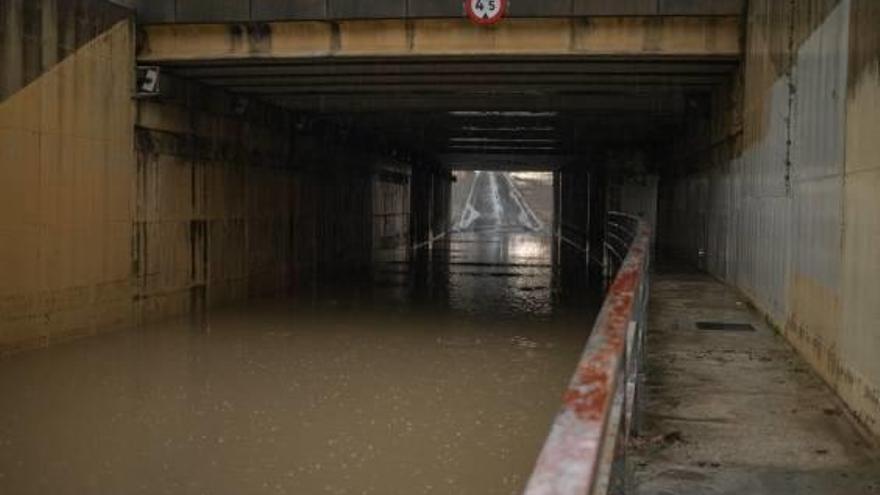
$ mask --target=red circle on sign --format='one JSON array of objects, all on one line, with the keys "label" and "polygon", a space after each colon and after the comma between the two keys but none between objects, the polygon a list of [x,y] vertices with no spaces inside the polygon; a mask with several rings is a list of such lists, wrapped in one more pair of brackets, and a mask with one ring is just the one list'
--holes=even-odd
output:
[{"label": "red circle on sign", "polygon": [[506,13],[508,5],[508,0],[464,0],[464,6],[469,18],[475,23],[482,25],[491,25],[497,23],[503,18]]}]

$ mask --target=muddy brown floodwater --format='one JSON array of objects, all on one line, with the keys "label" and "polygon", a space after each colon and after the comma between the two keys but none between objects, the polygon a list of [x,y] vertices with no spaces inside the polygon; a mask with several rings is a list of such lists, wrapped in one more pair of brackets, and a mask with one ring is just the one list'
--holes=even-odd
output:
[{"label": "muddy brown floodwater", "polygon": [[554,281],[550,238],[516,231],[455,234],[410,264],[390,258],[378,268],[377,289],[367,304],[328,300],[311,309],[283,300],[257,302],[215,312],[196,324],[189,319],[99,337],[0,359],[0,494],[510,494],[522,491],[591,326],[595,303],[565,304]]}]

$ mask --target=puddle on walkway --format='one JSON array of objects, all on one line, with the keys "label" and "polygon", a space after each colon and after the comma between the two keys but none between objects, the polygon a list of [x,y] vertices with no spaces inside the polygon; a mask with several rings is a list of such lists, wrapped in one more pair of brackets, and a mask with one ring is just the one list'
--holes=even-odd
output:
[{"label": "puddle on walkway", "polygon": [[510,494],[520,492],[559,405],[560,397],[587,337],[593,310],[566,310],[553,283],[549,238],[519,232],[459,233],[439,244],[412,267],[388,262],[383,269],[388,279],[366,307],[329,300],[308,312],[287,301],[260,302],[214,313],[199,325],[181,322],[108,335],[0,360],[0,492],[22,494],[142,493],[147,494]]}]

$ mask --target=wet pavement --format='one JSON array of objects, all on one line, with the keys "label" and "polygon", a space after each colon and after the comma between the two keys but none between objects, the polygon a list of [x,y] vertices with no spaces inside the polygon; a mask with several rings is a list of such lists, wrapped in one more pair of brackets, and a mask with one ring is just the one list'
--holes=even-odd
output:
[{"label": "wet pavement", "polygon": [[512,494],[521,492],[560,403],[560,398],[589,333],[598,301],[556,283],[552,238],[527,228],[483,226],[480,230],[454,233],[408,259],[389,255],[378,265],[372,292],[352,299],[326,297],[313,306],[286,300],[256,302],[214,312],[197,322],[189,318],[0,359],[0,494],[39,494]]},{"label": "wet pavement", "polygon": [[[845,406],[797,354],[736,291],[707,276],[672,265],[660,270],[653,281],[649,329],[645,429],[630,460],[635,469],[633,493],[641,495],[782,494],[815,495],[867,495],[880,493],[880,449],[847,414]],[[699,330],[698,322],[752,324],[754,331]]]},{"label": "wet pavement", "polygon": [[[474,231],[489,230],[493,231],[504,228],[533,232],[545,231],[545,225],[527,201],[510,173],[477,171],[469,179],[464,203],[455,220],[454,231]],[[551,176],[547,174],[548,181]]]}]

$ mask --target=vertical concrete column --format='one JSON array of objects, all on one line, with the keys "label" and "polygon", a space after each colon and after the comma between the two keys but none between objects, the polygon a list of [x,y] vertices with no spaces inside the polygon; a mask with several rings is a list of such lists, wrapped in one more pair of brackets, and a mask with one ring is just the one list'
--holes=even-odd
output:
[{"label": "vertical concrete column", "polygon": [[588,227],[589,193],[587,172],[581,164],[575,163],[560,170],[557,187],[559,219],[557,267],[560,287],[565,296],[577,297],[590,285],[591,281],[588,276]]},{"label": "vertical concrete column", "polygon": [[588,240],[587,231],[589,216],[589,201],[590,201],[588,176],[581,166],[575,165],[564,169],[560,173],[560,178],[558,186],[560,215],[560,235],[567,244],[582,251],[586,248]]},{"label": "vertical concrete column", "polygon": [[430,240],[432,232],[434,192],[433,182],[434,178],[434,172],[424,166],[416,166],[412,168],[411,185],[411,245],[418,245]]},{"label": "vertical concrete column", "polygon": [[452,179],[448,172],[444,170],[438,170],[435,175],[434,183],[433,214],[432,220],[433,224],[432,232],[434,236],[439,235],[448,231],[450,222],[451,196]]},{"label": "vertical concrete column", "polygon": [[588,218],[587,222],[588,238],[588,271],[591,280],[597,281],[603,279],[605,262],[604,257],[605,252],[604,248],[607,210],[607,177],[603,165],[593,166],[588,176]]}]

